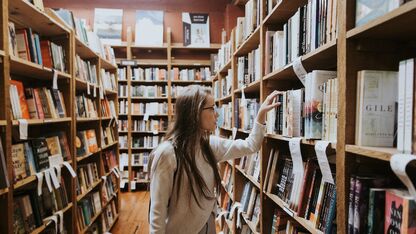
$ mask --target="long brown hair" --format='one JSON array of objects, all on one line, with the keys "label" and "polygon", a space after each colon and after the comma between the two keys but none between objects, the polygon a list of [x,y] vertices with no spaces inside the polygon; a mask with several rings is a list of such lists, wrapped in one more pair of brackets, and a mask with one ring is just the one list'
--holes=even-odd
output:
[{"label": "long brown hair", "polygon": [[195,159],[199,146],[204,158],[209,164],[213,171],[215,179],[215,187],[219,192],[221,181],[216,160],[209,144],[209,134],[201,128],[201,121],[200,117],[208,96],[212,93],[208,88],[196,85],[192,85],[185,88],[176,100],[175,109],[175,118],[165,138],[166,140],[171,142],[175,148],[176,152],[177,167],[176,176],[176,190],[178,197],[181,186],[181,179],[185,172],[189,181],[190,190],[198,205],[201,207],[197,194],[201,194],[207,199],[216,199],[210,195],[210,190],[203,178],[200,171],[197,167]]}]

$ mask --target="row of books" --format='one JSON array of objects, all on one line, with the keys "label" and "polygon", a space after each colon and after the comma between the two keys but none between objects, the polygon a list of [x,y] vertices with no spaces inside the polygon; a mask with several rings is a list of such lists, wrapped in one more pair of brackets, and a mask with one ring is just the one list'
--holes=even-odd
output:
[{"label": "row of books", "polygon": [[109,45],[104,45],[101,41],[96,32],[90,31],[87,29],[92,28],[88,26],[85,19],[78,19],[73,15],[72,11],[65,9],[59,8],[61,9],[56,9],[51,13],[55,13],[56,15],[66,26],[75,31],[77,38],[78,38],[97,54],[111,63],[116,65],[114,51]]},{"label": "row of books", "polygon": [[81,157],[98,152],[99,150],[98,144],[97,141],[96,133],[94,129],[87,129],[89,130],[85,130],[77,131],[76,138],[76,149],[77,157]]},{"label": "row of books", "polygon": [[[415,78],[415,71],[414,58],[400,62],[398,71],[364,70],[358,72],[357,77],[356,127],[355,144],[361,146],[388,147],[393,147],[397,146],[397,150],[402,153],[410,153],[414,152],[415,144],[413,144],[414,113],[415,94],[414,96]],[[370,86],[370,84],[377,84],[377,86]],[[373,117],[378,115],[378,118]]]},{"label": "row of books", "polygon": [[197,69],[180,69],[176,67],[175,67],[171,69],[170,78],[171,80],[176,81],[207,81],[211,79],[211,72],[209,67],[204,67]]},{"label": "row of books", "polygon": [[234,179],[232,171],[233,169],[231,165],[227,163],[226,162],[222,178],[222,183],[224,187],[225,190],[230,194],[231,194],[235,191],[233,191],[234,185]]},{"label": "row of books", "polygon": [[167,97],[167,94],[168,86],[160,86],[156,85],[152,86],[140,85],[138,86],[134,86],[130,87],[130,96],[133,97],[144,97],[148,98],[155,97]]},{"label": "row of books", "polygon": [[230,103],[226,103],[228,104],[223,104],[218,110],[218,119],[219,119],[218,123],[219,123],[218,127],[222,127],[226,128],[231,129],[232,121],[232,104]]},{"label": "row of books", "polygon": [[221,45],[221,47],[218,51],[218,53],[215,60],[215,66],[214,64],[215,70],[213,71],[217,72],[222,68],[230,61],[233,54],[234,54],[232,41],[230,39],[229,41]]},{"label": "row of books", "polygon": [[154,148],[158,146],[159,144],[163,139],[163,137],[161,136],[156,135],[152,136],[149,136],[133,137],[131,144],[133,148],[143,148],[141,147],[150,148]]},{"label": "row of books", "polygon": [[132,108],[132,114],[136,114],[141,115],[145,114],[150,115],[158,115],[167,114],[168,110],[168,103],[166,102],[160,102],[162,103],[156,102],[150,102],[148,103],[133,103],[131,104]]},{"label": "row of books", "polygon": [[66,55],[63,46],[57,44],[53,42],[46,39],[41,39],[41,35],[35,32],[30,28],[24,28],[16,30],[13,22],[8,22],[9,34],[9,45],[10,53],[15,56],[28,61],[42,65],[48,68],[52,68],[62,72],[67,72],[66,63]]},{"label": "row of books", "polygon": [[117,115],[116,109],[116,105],[114,101],[115,100],[109,100],[106,98],[105,98],[101,100],[101,113],[102,117],[116,117]]},{"label": "row of books", "polygon": [[242,157],[239,162],[239,168],[248,175],[250,176],[256,181],[260,183],[260,155],[258,152],[251,155]]},{"label": "row of books", "polygon": [[237,19],[237,23],[235,37],[235,48],[238,48],[252,33],[260,24],[261,18],[261,8],[262,10],[261,3],[263,1],[257,0],[250,0],[246,2],[245,7],[245,16],[243,17],[238,17]]},{"label": "row of books", "polygon": [[[220,203],[221,205],[221,210],[217,212],[219,213],[223,212],[227,212],[227,214],[223,216],[226,221],[227,219],[229,223],[233,223],[234,219],[234,214],[231,214],[230,212],[232,208],[233,203],[232,199],[227,195],[229,194],[225,194],[225,195],[222,202]],[[226,222],[224,222],[223,227],[221,231],[225,234],[229,234],[233,232],[233,227],[228,225],[228,223]],[[222,221],[223,220],[219,221],[222,222]]]},{"label": "row of books", "polygon": [[[62,177],[61,178],[58,189],[53,186],[51,192],[46,185],[46,181],[42,183],[42,195],[38,196],[35,192],[26,191],[21,193],[18,193],[14,196],[13,209],[14,218],[13,229],[16,233],[30,233],[43,224],[43,219],[51,216],[57,212],[62,210],[68,206],[69,202],[68,196],[65,183]],[[58,224],[63,226],[64,232],[67,230],[67,226],[72,224],[66,224],[63,219],[58,218]],[[50,230],[47,227],[45,231]]]},{"label": "row of books", "polygon": [[98,118],[98,114],[97,107],[95,100],[86,96],[83,94],[76,97],[75,105],[76,117],[85,118]]},{"label": "row of books", "polygon": [[260,80],[260,59],[260,49],[258,48],[247,54],[249,55],[238,57],[237,64],[237,80],[238,88],[242,88],[245,85],[247,85],[255,81]]},{"label": "row of books", "polygon": [[239,129],[248,130],[253,128],[258,111],[260,107],[260,102],[256,99],[247,99],[237,98],[236,100],[235,98],[234,109],[235,122],[234,126],[235,126]]},{"label": "row of books", "polygon": [[21,81],[14,80],[10,80],[10,87],[9,92],[12,109],[13,119],[37,119],[60,118],[66,117],[67,113],[64,99],[63,94],[60,90],[54,89],[50,89],[45,87],[33,88],[25,88]]},{"label": "row of books", "polygon": [[[264,191],[275,195],[285,202],[290,209],[295,212],[298,216],[310,221],[312,227],[320,230],[326,233],[332,233],[334,227],[336,206],[336,186],[328,182],[323,177],[316,159],[308,159],[304,166],[303,179],[295,179],[295,174],[291,157],[281,152],[276,148],[271,150],[267,168],[266,176],[264,186]],[[330,165],[332,172],[335,172],[334,167]]]},{"label": "row of books", "polygon": [[10,184],[9,183],[6,161],[5,157],[5,153],[3,148],[3,144],[1,140],[0,141],[0,189],[8,188]]},{"label": "row of books", "polygon": [[139,182],[145,181],[149,181],[149,173],[145,172],[141,170],[137,171],[135,171],[134,174],[134,181]]},{"label": "row of books", "polygon": [[282,135],[288,137],[298,137],[302,136],[308,139],[324,139],[332,142],[336,142],[337,117],[337,91],[338,81],[336,78],[336,72],[330,71],[320,71],[316,70],[307,74],[305,81],[305,89],[299,89],[286,91],[279,95],[277,100],[281,105],[268,113],[267,129],[268,133],[273,133]]},{"label": "row of books", "polygon": [[127,115],[128,113],[129,108],[128,107],[128,100],[122,99],[123,100],[119,100],[119,114],[122,115]]},{"label": "row of books", "polygon": [[[167,80],[167,73],[166,69],[162,69],[157,67],[154,67],[150,68],[133,68],[132,71],[132,78],[130,78],[134,81],[162,81]],[[125,74],[125,71],[122,73]]]},{"label": "row of books", "polygon": [[122,149],[127,149],[128,147],[128,136],[119,136],[119,148]]},{"label": "row of books", "polygon": [[270,31],[266,32],[266,42],[265,51],[267,59],[265,61],[265,74],[267,74],[293,62],[298,57],[306,54],[336,39],[337,22],[336,7],[336,1],[330,0],[309,0],[305,6],[299,8],[298,10],[283,27],[283,31]]},{"label": "row of books", "polygon": [[105,173],[109,173],[112,170],[118,166],[117,158],[117,154],[115,150],[113,149],[109,150],[107,150],[103,152],[103,159],[104,171]]},{"label": "row of books", "polygon": [[132,166],[142,166],[145,171],[146,172],[149,159],[149,153],[147,152],[143,152],[141,153],[137,153],[132,155]]},{"label": "row of books", "polygon": [[141,132],[145,131],[149,132],[153,132],[155,133],[161,131],[166,131],[168,127],[168,123],[165,119],[161,118],[158,120],[154,119],[148,120],[150,121],[138,120],[133,120],[133,122],[132,131],[137,132]]},{"label": "row of books", "polygon": [[219,99],[222,93],[222,86],[220,86],[220,82],[221,81],[217,80],[213,82],[213,96],[215,100]]},{"label": "row of books", "polygon": [[121,81],[127,81],[127,69],[126,67],[122,67],[117,69],[118,76],[118,80]]},{"label": "row of books", "polygon": [[118,212],[116,202],[115,200],[112,200],[110,204],[105,208],[104,209],[103,214],[101,217],[102,229],[105,230],[109,231],[110,227],[114,224],[115,220],[118,215]]},{"label": "row of books", "polygon": [[[187,86],[173,85],[172,84],[171,91],[171,96],[172,98],[176,98],[180,95],[182,94],[183,90],[187,88]],[[198,86],[207,88],[211,88],[210,86],[200,85],[196,85]]]},{"label": "row of books", "polygon": [[123,120],[119,119],[118,122],[118,130],[119,134],[121,132],[127,132],[129,128],[128,125],[128,120]]},{"label": "row of books", "polygon": [[231,95],[233,83],[233,69],[228,69],[228,72],[226,76],[222,79],[220,83],[221,85],[221,93],[222,97],[225,97]]},{"label": "row of books", "polygon": [[16,182],[30,176],[37,175],[35,174],[50,168],[50,161],[55,159],[56,160],[62,159],[64,162],[73,159],[70,153],[69,142],[66,133],[62,132],[58,132],[49,134],[41,138],[34,138],[30,140],[13,144],[11,149],[12,153],[13,175],[13,181]]},{"label": "row of books", "polygon": [[117,86],[116,83],[116,74],[110,72],[105,70],[106,69],[100,69],[100,76],[102,85],[102,89],[103,87],[105,91],[106,90],[116,91]]},{"label": "row of books", "polygon": [[90,163],[78,165],[77,171],[77,175],[76,192],[77,196],[83,194],[84,194],[96,183],[100,180],[98,168],[97,163],[93,162],[95,163]]},{"label": "row of books", "polygon": [[81,232],[87,227],[91,224],[93,218],[101,213],[102,209],[102,207],[100,194],[98,191],[89,195],[84,198],[79,202],[78,201],[77,212],[77,219],[78,217],[77,223],[78,231]]},{"label": "row of books", "polygon": [[[277,234],[305,234],[310,232],[305,229],[305,228],[295,222],[292,221],[290,216],[286,213],[280,209],[276,209],[273,215],[272,227],[270,233]],[[325,232],[328,233],[332,233],[330,232]],[[334,233],[336,232],[331,232]]]},{"label": "row of books", "polygon": [[416,203],[413,197],[409,194],[408,190],[397,188],[397,184],[392,181],[384,175],[373,175],[352,175],[350,178],[350,186],[348,201],[348,233],[389,233],[393,232],[404,233],[411,233],[415,231],[414,225],[412,225],[415,216],[416,208]]},{"label": "row of books", "polygon": [[103,125],[101,129],[101,145],[103,146],[107,146],[113,144],[115,141],[116,143],[117,132],[116,132],[114,127],[106,125]]},{"label": "row of books", "polygon": [[255,231],[258,232],[260,231],[260,213],[261,209],[260,204],[260,195],[259,190],[255,187],[249,182],[246,182],[244,186],[243,192],[240,199],[244,216],[246,217],[247,221],[251,222],[256,229]]},{"label": "row of books", "polygon": [[96,85],[98,85],[97,70],[97,65],[92,63],[91,61],[82,59],[78,54],[77,54],[75,58],[75,73],[76,77],[86,82]]}]

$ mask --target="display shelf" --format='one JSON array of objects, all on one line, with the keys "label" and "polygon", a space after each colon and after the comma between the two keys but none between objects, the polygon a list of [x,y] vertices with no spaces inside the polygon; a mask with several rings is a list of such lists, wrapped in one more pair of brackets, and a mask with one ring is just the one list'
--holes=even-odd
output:
[{"label": "display shelf", "polygon": [[358,155],[367,157],[384,161],[390,161],[391,157],[395,154],[399,153],[397,149],[396,148],[380,147],[369,147],[363,146],[351,145],[347,144],[345,147],[346,152]]},{"label": "display shelf", "polygon": [[[40,80],[48,80],[52,81],[53,79],[53,70],[50,68],[45,67],[39,64],[16,57],[11,55],[10,58],[10,66],[11,74],[26,77],[28,76],[35,80],[37,79]],[[58,77],[58,79],[70,79],[71,75],[63,72],[57,71]]]}]

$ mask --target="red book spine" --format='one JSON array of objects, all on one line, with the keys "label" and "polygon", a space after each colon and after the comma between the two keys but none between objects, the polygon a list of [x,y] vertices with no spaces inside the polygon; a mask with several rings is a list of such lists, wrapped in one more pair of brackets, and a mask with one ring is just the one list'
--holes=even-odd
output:
[{"label": "red book spine", "polygon": [[36,89],[33,89],[34,97],[36,105],[38,111],[39,119],[44,119],[44,114],[42,106],[40,99],[39,93],[38,89],[34,88]]}]

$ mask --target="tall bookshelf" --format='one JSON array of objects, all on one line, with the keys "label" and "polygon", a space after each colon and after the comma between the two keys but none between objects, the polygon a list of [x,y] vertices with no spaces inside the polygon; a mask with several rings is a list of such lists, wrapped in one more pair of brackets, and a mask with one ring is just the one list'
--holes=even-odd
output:
[{"label": "tall bookshelf", "polygon": [[[141,153],[150,153],[155,147],[133,147],[135,137],[146,136],[152,137],[153,136],[163,137],[166,133],[168,124],[174,119],[173,105],[176,99],[172,94],[173,87],[178,86],[185,86],[195,84],[210,86],[211,84],[210,78],[204,81],[198,80],[191,81],[173,80],[170,72],[172,68],[187,69],[206,67],[210,67],[210,55],[218,50],[219,44],[213,44],[208,48],[189,48],[184,46],[180,43],[171,43],[171,29],[167,28],[164,38],[164,42],[162,46],[142,46],[136,45],[132,38],[131,28],[127,29],[127,41],[119,45],[112,46],[115,52],[118,68],[125,69],[126,75],[126,80],[119,80],[119,85],[127,85],[127,95],[119,99],[126,101],[128,107],[125,114],[120,114],[120,120],[128,121],[127,128],[123,131],[119,132],[120,137],[127,137],[127,147],[120,148],[120,155],[125,154],[128,158],[126,168],[121,168],[125,174],[124,180],[125,190],[132,191],[139,185],[147,185],[149,181],[148,178],[137,178],[135,173],[146,171],[146,164],[141,163],[137,164],[133,162],[133,155]],[[167,113],[152,114],[148,116],[144,113],[138,114],[134,114],[132,108],[132,104],[137,103],[148,103],[150,102],[167,103]],[[167,86],[166,95],[162,97],[136,97],[132,96],[132,89],[140,85],[147,86]],[[166,69],[166,76],[164,80],[138,80],[133,79],[134,74],[133,69],[142,69],[151,68]],[[135,121],[144,121],[145,117],[149,120],[160,120],[165,122],[165,127],[154,131],[134,131],[133,127]]]},{"label": "tall bookshelf", "polygon": [[[101,98],[111,100],[118,104],[117,90],[102,90],[101,86],[90,85],[80,80],[75,73],[75,55],[78,54],[85,59],[93,61],[97,67],[97,77],[100,81],[100,69],[116,74],[116,66],[104,59],[77,38],[74,31],[70,29],[48,8],[42,10],[26,1],[2,1],[1,10],[2,21],[0,50],[2,77],[0,85],[2,92],[0,99],[1,105],[0,128],[2,144],[6,161],[8,177],[10,186],[0,191],[0,209],[4,210],[0,224],[1,233],[13,233],[15,202],[15,196],[24,193],[36,194],[37,176],[33,175],[13,183],[12,145],[20,141],[19,127],[20,122],[11,118],[10,79],[21,81],[25,87],[52,87],[53,79],[53,69],[14,56],[9,49],[9,32],[8,23],[13,22],[16,28],[30,28],[41,36],[63,47],[66,57],[65,62],[66,72],[57,72],[57,88],[62,92],[66,110],[66,118],[34,119],[28,119],[28,139],[36,137],[42,137],[52,132],[61,132],[65,134],[68,140],[69,151],[72,159],[67,161],[76,173],[79,165],[86,161],[97,162],[99,181],[85,193],[77,196],[76,191],[76,181],[80,175],[73,178],[68,170],[62,165],[58,166],[62,169],[61,175],[64,181],[68,198],[68,205],[62,209],[64,225],[68,233],[86,233],[93,223],[101,223],[105,209],[114,201],[119,212],[118,182],[114,185],[115,192],[105,203],[101,192],[105,178],[112,177],[114,172],[105,172],[104,168],[105,152],[109,150],[114,150],[118,164],[118,135],[116,126],[110,123],[116,123],[117,116],[107,117],[101,116],[100,92],[104,93]],[[101,209],[83,230],[78,230],[77,223],[79,216],[77,209],[79,200],[93,191],[98,191],[100,195]],[[97,143],[100,149],[95,153],[87,157],[77,157],[75,139],[77,129],[91,126],[96,130]],[[87,88],[95,94],[98,117],[91,119],[80,119],[76,117],[75,100],[76,94],[80,92],[86,92]],[[116,141],[112,144],[102,145],[100,140],[104,137],[101,133],[101,126],[111,126],[114,130]],[[30,233],[40,233],[51,227],[52,221],[43,221],[43,224]],[[118,214],[109,229],[102,232],[109,231],[118,219]]]},{"label": "tall bookshelf", "polygon": [[[337,38],[332,40],[312,51],[301,56],[302,64],[307,72],[314,70],[331,70],[336,71],[339,84],[337,92],[338,100],[337,143],[332,142],[327,150],[329,162],[336,166],[336,176],[335,180],[337,197],[336,219],[337,233],[347,233],[348,223],[348,199],[350,188],[350,177],[360,171],[370,170],[379,172],[389,177],[397,179],[390,167],[389,162],[393,154],[399,152],[394,148],[368,147],[357,146],[355,142],[355,134],[357,83],[357,72],[361,70],[390,70],[397,71],[401,60],[416,57],[415,49],[407,44],[415,41],[415,30],[405,23],[415,21],[416,1],[410,1],[388,13],[359,27],[355,27],[355,0],[342,0],[337,2],[338,27]],[[220,95],[215,100],[216,104],[220,106],[231,103],[233,112],[235,107],[234,103],[241,95],[242,90],[237,88],[237,79],[236,75],[237,63],[237,57],[241,56],[258,47],[261,49],[261,79],[247,85],[244,89],[246,97],[258,97],[261,102],[274,90],[284,91],[304,87],[296,75],[291,63],[266,75],[264,71],[266,35],[267,30],[283,30],[283,24],[295,14],[299,7],[304,6],[308,2],[301,0],[281,0],[277,4],[268,15],[265,10],[261,12],[261,23],[239,47],[235,48],[231,59],[223,66],[219,68],[213,78],[213,88],[217,82],[220,87],[230,68],[234,72],[232,90],[231,95]],[[291,220],[311,233],[324,233],[317,229],[308,221],[289,208],[289,205],[277,196],[264,190],[264,186],[269,158],[271,149],[278,147],[280,150],[288,152],[288,146],[289,138],[276,134],[267,134],[261,148],[260,171],[260,183],[238,167],[239,159],[224,162],[219,165],[222,179],[228,166],[232,169],[231,177],[234,181],[232,194],[223,183],[220,194],[220,205],[227,197],[231,198],[233,204],[238,203],[243,191],[244,183],[248,182],[260,191],[261,202],[260,229],[256,230],[254,225],[243,215],[242,220],[245,220],[253,233],[270,233],[273,220],[273,210],[276,208],[289,215]],[[237,129],[233,120],[237,117],[232,114],[231,128],[225,127],[219,127],[217,134],[226,138],[232,138],[235,130],[237,139],[247,137],[250,131]],[[302,157],[304,161],[309,157],[314,157],[316,141],[303,138],[301,142]],[[240,233],[237,229],[237,210],[232,220],[222,217],[220,221],[221,227],[227,226],[232,233]],[[247,1],[233,1],[234,4],[243,7]],[[266,0],[261,0],[262,10],[266,8]]]}]

